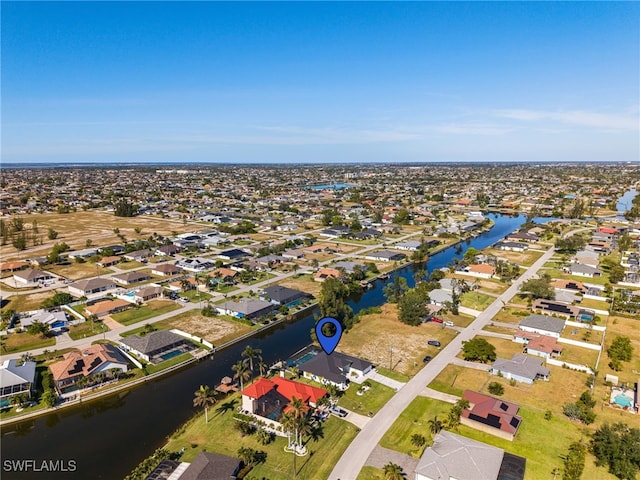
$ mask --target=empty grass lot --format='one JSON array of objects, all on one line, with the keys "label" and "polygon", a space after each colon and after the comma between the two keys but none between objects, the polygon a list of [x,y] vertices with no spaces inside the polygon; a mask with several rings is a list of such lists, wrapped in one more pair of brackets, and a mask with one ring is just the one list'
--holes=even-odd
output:
[{"label": "empty grass lot", "polygon": [[[232,417],[234,411],[240,404],[240,394],[233,394],[209,409],[209,423],[205,424],[204,413],[199,413],[174,435],[172,435],[166,448],[171,451],[185,450],[181,460],[187,462],[192,461],[201,450],[235,457],[239,447],[248,447],[267,452],[266,463],[255,466],[249,475],[252,478],[268,478],[272,480],[283,480],[291,478],[293,473],[293,454],[284,452],[286,439],[278,436],[275,441],[266,446],[259,443],[256,435],[242,436],[234,426],[235,421]],[[358,428],[345,421],[332,416],[322,423],[322,435],[315,440],[309,438],[306,444],[309,455],[297,458],[297,471],[299,479],[322,479],[327,478],[340,457],[357,433]]]},{"label": "empty grass lot", "polygon": [[521,266],[530,266],[538,259],[543,255],[543,252],[527,250],[523,252],[517,252],[498,250],[492,248],[483,250],[483,253],[496,256],[502,258],[504,258],[513,263],[515,263]]},{"label": "empty grass lot", "polygon": [[46,270],[60,276],[73,280],[77,280],[113,273],[113,269],[99,267],[92,263],[87,262],[81,263],[74,262],[68,265],[47,265]]},{"label": "empty grass lot", "polygon": [[3,345],[2,349],[3,353],[10,353],[23,352],[55,345],[56,343],[55,337],[49,337],[43,338],[39,335],[33,335],[26,332],[22,332],[20,333],[12,333],[2,337],[3,339]]},{"label": "empty grass lot", "polygon": [[76,340],[87,337],[95,335],[101,334],[110,330],[108,326],[102,322],[93,322],[89,320],[69,327],[69,335],[72,340]]},{"label": "empty grass lot", "polygon": [[110,315],[114,320],[123,325],[130,325],[134,323],[149,319],[154,317],[180,308],[181,307],[174,302],[169,300],[154,300],[141,307],[128,310]]},{"label": "empty grass lot", "polygon": [[[443,371],[429,385],[429,387],[442,392],[451,394],[461,396],[464,390],[468,389],[476,391],[480,390],[490,377],[488,373],[484,373],[480,371],[463,367],[451,365],[447,365]],[[487,364],[487,369],[490,367]]]},{"label": "empty grass lot", "polygon": [[494,297],[475,291],[471,292],[467,292],[461,295],[460,301],[460,305],[464,307],[470,308],[482,311],[486,309],[489,305],[495,301],[495,297]]},{"label": "empty grass lot", "polygon": [[227,316],[206,317],[202,315],[197,311],[190,311],[153,324],[156,328],[169,330],[176,328],[209,341],[217,345],[221,345],[255,329],[256,328],[232,319]]},{"label": "empty grass lot", "polygon": [[382,312],[363,316],[359,322],[348,332],[341,337],[340,350],[344,352],[370,361],[376,365],[381,365],[398,371],[403,374],[411,376],[423,367],[422,358],[427,355],[437,355],[438,349],[427,345],[427,341],[432,339],[440,341],[444,347],[457,333],[454,329],[444,329],[441,324],[433,323],[428,323],[417,326],[410,326],[399,321],[397,317],[397,304],[386,304],[381,307]]},{"label": "empty grass lot", "polygon": [[14,310],[16,312],[22,312],[34,310],[41,308],[41,303],[46,299],[53,297],[56,291],[44,291],[41,292],[26,294],[13,295],[7,298],[8,302],[4,305],[3,310],[10,309]]}]

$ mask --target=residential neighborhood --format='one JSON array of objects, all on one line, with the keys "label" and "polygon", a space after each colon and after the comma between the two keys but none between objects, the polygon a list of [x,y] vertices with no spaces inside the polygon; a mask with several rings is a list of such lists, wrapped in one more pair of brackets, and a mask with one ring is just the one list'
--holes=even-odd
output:
[{"label": "residential neighborhood", "polygon": [[[545,169],[545,189],[535,180],[542,172],[536,165],[502,172],[520,176],[521,182],[496,182],[489,188],[473,180],[483,172],[458,166],[389,166],[387,170],[341,167],[320,169],[234,168],[234,195],[225,195],[227,167],[131,170],[159,190],[132,189],[124,171],[117,189],[137,211],[133,216],[117,216],[116,205],[88,189],[70,193],[89,179],[83,169],[68,169],[62,186],[43,198],[27,187],[21,170],[7,170],[7,178],[24,189],[3,191],[0,293],[2,297],[1,421],[11,425],[45,412],[65,409],[158,379],[166,383],[209,362],[218,378],[203,378],[192,402],[175,399],[178,408],[196,408],[193,426],[169,438],[167,449],[175,457],[158,459],[146,474],[205,471],[217,462],[231,472],[249,471],[270,478],[288,478],[279,465],[326,457],[316,478],[377,478],[390,462],[411,478],[438,478],[434,472],[449,472],[447,478],[536,479],[564,466],[554,449],[532,458],[527,448],[544,441],[530,425],[547,423],[555,433],[555,449],[566,449],[586,430],[592,435],[610,420],[632,425],[638,414],[638,348],[640,219],[619,215],[615,199],[638,184],[620,186],[621,170],[636,180],[638,172],[629,166],[606,167],[597,188],[588,181],[595,168],[587,165],[571,182],[561,175],[562,169]],[[333,354],[323,352],[310,330],[321,312],[331,312],[346,330]],[[452,460],[457,456],[491,458],[480,473]],[[282,338],[276,352],[261,345],[270,335]],[[239,447],[253,449],[254,461],[241,460],[236,454]],[[224,431],[228,444],[201,432],[212,428]],[[611,479],[605,468],[589,464],[590,474]],[[233,352],[238,360],[221,366],[218,357]],[[288,333],[297,324],[308,325],[303,334]],[[45,179],[51,172],[36,170],[29,173]],[[62,201],[73,208],[60,212]],[[214,414],[222,403],[231,407]],[[330,179],[345,178],[344,186]]]}]

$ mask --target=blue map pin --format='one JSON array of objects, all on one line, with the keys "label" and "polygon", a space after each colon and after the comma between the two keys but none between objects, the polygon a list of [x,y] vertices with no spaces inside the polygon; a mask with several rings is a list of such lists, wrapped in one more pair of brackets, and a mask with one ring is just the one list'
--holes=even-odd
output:
[{"label": "blue map pin", "polygon": [[[329,317],[325,317],[318,321],[315,327],[315,331],[319,342],[326,354],[330,355],[336,348],[341,338],[343,331],[341,324],[336,319]],[[335,328],[335,332],[331,335],[325,335],[323,332],[323,327],[328,324],[330,324]]]}]

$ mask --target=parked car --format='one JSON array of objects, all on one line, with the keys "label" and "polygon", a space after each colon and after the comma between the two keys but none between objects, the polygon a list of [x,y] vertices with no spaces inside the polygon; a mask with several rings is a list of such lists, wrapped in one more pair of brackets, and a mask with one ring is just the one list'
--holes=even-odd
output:
[{"label": "parked car", "polygon": [[424,363],[427,363],[432,360],[432,356],[427,355],[427,356],[424,357],[423,360]]},{"label": "parked car", "polygon": [[439,341],[435,340],[429,340],[427,343],[432,346],[439,347],[441,346],[441,343]]},{"label": "parked car", "polygon": [[445,326],[449,327],[453,327],[456,325],[451,321],[445,321],[444,324]]},{"label": "parked car", "polygon": [[340,417],[344,417],[346,416],[348,412],[345,410],[337,406],[333,406],[335,407],[331,407],[329,411],[333,414]]},{"label": "parked car", "polygon": [[439,318],[435,317],[432,317],[431,320],[433,322],[442,324],[443,322],[443,320]]},{"label": "parked car", "polygon": [[443,320],[433,316],[429,315],[430,316],[425,317],[423,321],[423,323],[433,322],[438,323],[443,323]]}]

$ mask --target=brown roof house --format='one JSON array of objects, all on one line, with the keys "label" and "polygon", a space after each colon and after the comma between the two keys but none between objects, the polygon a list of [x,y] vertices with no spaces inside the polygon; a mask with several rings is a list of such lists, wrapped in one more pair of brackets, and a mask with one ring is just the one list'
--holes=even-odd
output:
[{"label": "brown roof house", "polygon": [[152,275],[165,276],[170,276],[178,274],[182,272],[182,268],[178,266],[166,263],[168,264],[164,264],[158,265],[151,270]]},{"label": "brown roof house", "polygon": [[100,383],[106,379],[112,378],[128,370],[128,363],[125,357],[117,347],[109,344],[97,344],[81,351],[72,351],[65,354],[62,360],[49,365],[57,390],[62,394],[81,386],[94,383]]},{"label": "brown roof house", "polygon": [[131,307],[132,303],[122,299],[115,299],[111,300],[106,300],[98,302],[92,305],[85,308],[85,313],[89,315],[94,315],[99,318],[108,315],[122,311]]},{"label": "brown roof house", "polygon": [[462,424],[508,440],[512,441],[517,432],[522,420],[517,414],[519,410],[519,405],[466,389],[463,393],[463,399],[468,400],[470,404],[469,408],[463,410],[460,419]]},{"label": "brown roof house", "polygon": [[135,271],[133,272],[128,272],[112,276],[111,278],[116,282],[123,285],[128,285],[148,280],[152,278],[149,274],[139,271]]}]

